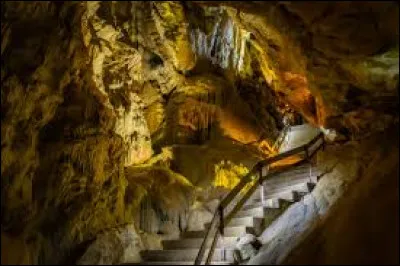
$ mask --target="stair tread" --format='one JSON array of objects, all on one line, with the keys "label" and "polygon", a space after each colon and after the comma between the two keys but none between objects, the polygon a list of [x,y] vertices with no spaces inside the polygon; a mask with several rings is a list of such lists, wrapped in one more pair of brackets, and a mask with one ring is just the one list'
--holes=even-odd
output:
[{"label": "stair tread", "polygon": [[248,216],[252,216],[256,218],[261,218],[265,215],[264,214],[268,208],[269,207],[258,206],[256,207],[247,209],[243,209],[238,212],[235,216],[235,218],[245,217]]},{"label": "stair tread", "polygon": [[[239,231],[237,234],[233,235],[234,236],[246,232],[253,232],[254,230],[254,228],[253,227],[245,226],[226,226],[225,232],[224,236],[227,237],[231,236],[234,231]],[[199,237],[204,237],[207,229],[203,230],[193,231],[190,231],[182,233],[181,237],[186,238],[194,238],[194,236]]]},{"label": "stair tread", "polygon": [[[282,198],[289,201],[293,201],[292,199],[294,195],[292,190],[284,190],[286,191],[281,191],[272,193],[268,193],[264,194],[264,200],[276,198]],[[262,199],[258,198],[253,199],[256,201],[260,201]]]},{"label": "stair tread", "polygon": [[[232,222],[233,220],[238,219],[246,218],[247,217],[243,217],[241,218],[232,218],[232,220],[228,223],[230,224],[225,225],[225,228],[246,228],[244,227],[252,228],[253,223],[249,224],[238,224],[234,222]],[[207,230],[210,225],[210,223],[207,223],[204,225]],[[256,219],[256,218],[251,217],[251,218]],[[258,219],[260,219],[259,217]]]},{"label": "stair tread", "polygon": [[[169,261],[143,261],[139,263],[132,263],[126,262],[128,263],[123,263],[120,265],[193,265],[194,263],[194,261],[176,261],[173,260]],[[211,265],[230,265],[233,263],[230,261],[221,261],[215,260],[210,262]]]},{"label": "stair tread", "polygon": [[272,176],[264,181],[264,184],[276,185],[280,185],[298,180],[315,179],[317,178],[317,175],[314,173],[310,176],[309,172],[303,172],[305,173],[300,173],[293,175],[289,175],[283,176],[285,175],[276,176]]},{"label": "stair tread", "polygon": [[[246,210],[257,207],[264,207],[272,209],[279,209],[280,207],[278,202],[281,201],[287,201],[283,199],[272,198],[274,199],[270,199],[266,200],[263,204],[261,201],[253,201],[248,203],[243,206],[242,210]],[[276,204],[270,204],[268,203],[272,201],[276,201],[278,203]]]},{"label": "stair tread", "polygon": [[[142,256],[143,261],[185,261],[192,260],[194,261],[199,252],[199,248],[190,248],[188,249],[182,249],[160,250],[145,250],[140,252],[141,258]],[[226,247],[228,248],[215,248],[212,260],[215,261],[227,261],[233,261],[233,248]],[[206,253],[210,250],[206,247],[205,251]]]},{"label": "stair tread", "polygon": [[[279,197],[274,198],[270,198],[264,199],[264,203],[262,203],[261,199],[254,199],[252,203],[252,205],[257,204],[261,205],[262,204],[268,204],[267,202],[272,200],[275,201],[282,200],[291,204],[295,202],[295,196],[296,196],[293,192],[293,195],[290,195],[290,198],[285,198],[284,196],[277,198]],[[281,207],[279,202],[279,207],[275,209],[280,209]]]},{"label": "stair tread", "polygon": [[[192,261],[143,261],[139,263],[124,263],[121,265],[193,265],[194,262]],[[210,264],[213,265],[230,265],[233,263],[229,261],[211,261]]]},{"label": "stair tread", "polygon": [[236,225],[241,226],[239,225],[248,226],[253,226],[256,219],[261,219],[256,217],[250,216],[245,216],[243,217],[236,217],[232,218],[228,225]]},{"label": "stair tread", "polygon": [[[190,248],[188,249],[183,250],[181,249],[174,249],[166,250],[162,249],[144,250],[140,251],[141,254],[154,253],[158,254],[163,253],[173,253],[180,252],[185,253],[192,252],[197,254],[198,250],[198,248]],[[225,250],[229,251],[233,251],[233,248],[226,248]],[[224,249],[218,248],[216,248],[215,251],[221,251]],[[208,250],[207,248],[206,250]]]},{"label": "stair tread", "polygon": [[[191,240],[195,241],[199,240],[203,240],[203,238],[199,237],[195,237],[191,238],[180,239],[166,240],[162,240],[162,242],[170,242],[187,240],[191,241]],[[236,238],[232,236],[228,236],[230,237],[224,237],[227,238]]]},{"label": "stair tread", "polygon": [[300,182],[302,183],[298,183],[290,185],[283,187],[270,187],[266,186],[264,191],[264,195],[272,194],[270,195],[272,195],[290,191],[302,191],[309,192],[309,184],[311,184],[314,182]]},{"label": "stair tread", "polygon": [[[164,250],[172,250],[177,248],[181,249],[200,248],[204,240],[204,238],[199,237],[197,238],[185,238],[174,240],[163,240],[162,243]],[[227,236],[229,237],[224,237],[223,242],[220,238],[217,244],[217,247],[221,247],[223,244],[225,248],[226,247],[230,247],[234,246],[235,243],[237,238],[236,236]],[[208,246],[212,245],[211,244],[211,240],[207,245]]]}]

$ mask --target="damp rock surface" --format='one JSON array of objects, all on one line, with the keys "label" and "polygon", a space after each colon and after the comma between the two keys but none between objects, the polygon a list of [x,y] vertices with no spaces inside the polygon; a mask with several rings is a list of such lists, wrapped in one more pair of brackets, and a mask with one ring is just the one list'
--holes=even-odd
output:
[{"label": "damp rock surface", "polygon": [[[152,245],[190,228],[198,228],[197,214],[207,220],[213,208],[208,208],[209,203],[221,198],[260,160],[277,153],[273,145],[283,127],[283,115],[288,110],[301,114],[305,121],[312,125],[336,132],[338,142],[357,141],[398,124],[398,4],[394,2],[332,3],[205,1],[182,2],[176,1],[105,1],[35,2],[1,2],[1,207],[2,263],[64,264],[76,263],[90,244],[106,231],[130,224],[140,227],[140,219],[147,211],[154,214],[154,232],[147,232]],[[320,195],[330,194],[329,186],[321,179]],[[110,254],[96,261],[118,261],[116,254]],[[326,203],[321,203],[320,209],[330,206],[332,197],[327,196]],[[154,206],[142,207],[147,198]],[[371,154],[380,145],[371,143]],[[19,248],[23,255],[17,256],[13,250]],[[161,238],[156,232],[166,233]]]}]

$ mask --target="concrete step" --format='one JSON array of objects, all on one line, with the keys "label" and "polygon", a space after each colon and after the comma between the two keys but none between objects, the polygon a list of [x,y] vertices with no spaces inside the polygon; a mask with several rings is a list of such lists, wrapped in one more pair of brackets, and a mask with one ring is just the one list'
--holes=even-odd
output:
[{"label": "concrete step", "polygon": [[254,220],[252,216],[249,216],[245,217],[240,217],[231,219],[231,221],[226,225],[232,227],[235,226],[244,226],[253,227],[254,223]]},{"label": "concrete step", "polygon": [[[271,199],[282,199],[290,202],[294,202],[295,200],[295,193],[291,190],[287,190],[289,191],[283,191],[274,193],[270,193],[268,194],[264,193],[264,201]],[[253,199],[249,200],[252,203],[257,203],[261,202],[261,197],[256,195]]]},{"label": "concrete step", "polygon": [[[225,237],[236,237],[241,235],[245,233],[250,233],[254,234],[254,228],[250,227],[241,226],[237,226],[231,227],[233,226],[227,226],[229,227],[225,227],[224,234]],[[201,230],[203,231],[188,231],[181,234],[182,239],[183,238],[204,238],[206,234],[206,230]]]},{"label": "concrete step", "polygon": [[260,206],[256,206],[256,207],[245,209],[238,212],[235,216],[235,217],[241,218],[239,217],[253,216],[251,217],[262,218],[264,215],[265,209],[267,209],[266,207]]},{"label": "concrete step", "polygon": [[282,203],[287,202],[287,201],[283,199],[274,198],[272,199],[265,200],[263,204],[262,205],[261,201],[253,201],[249,200],[242,208],[242,210],[247,210],[252,208],[261,207],[271,208],[275,209],[279,209]]},{"label": "concrete step", "polygon": [[[192,261],[192,265],[199,251],[198,247],[195,249],[173,250],[151,250],[141,251],[140,254],[143,260],[150,262],[150,261],[154,262],[159,261],[157,262],[170,261]],[[216,248],[213,255],[212,260],[217,262],[224,261],[228,261],[233,262],[233,249],[224,249]],[[209,249],[206,249],[206,254],[208,253]]]},{"label": "concrete step", "polygon": [[[232,218],[230,222],[225,227],[225,234],[227,234],[227,230],[237,230],[235,229],[230,229],[233,228],[243,227],[252,228],[257,228],[260,226],[262,219],[262,218],[247,216],[248,217],[244,217]],[[206,223],[205,226],[206,229],[208,229],[210,225],[210,223]],[[229,236],[231,236],[230,231],[228,231]],[[245,229],[241,230],[244,232]]]},{"label": "concrete step", "polygon": [[[184,239],[172,240],[164,240],[162,241],[163,247],[164,250],[185,249],[187,249],[200,248],[202,243],[204,239],[202,238],[182,238]],[[220,238],[217,244],[217,247],[232,247],[235,245],[237,237],[236,237],[230,236],[232,237],[224,237],[223,240]],[[208,248],[211,244],[211,238],[210,240],[206,245]]]},{"label": "concrete step", "polygon": [[[292,185],[284,187],[273,187],[273,188],[266,186],[266,187],[263,194],[265,199],[275,198],[277,194],[280,195],[280,193],[295,191],[296,192],[302,192],[307,193],[311,192],[311,189],[312,183],[308,182],[304,182],[300,183],[296,183]],[[259,191],[258,193],[253,195],[252,199],[254,200],[258,200],[261,198],[261,194]]]},{"label": "concrete step", "polygon": [[[144,262],[136,263],[125,263],[121,265],[193,265],[194,263],[194,261],[142,261]],[[211,260],[210,265],[230,265],[233,263],[229,261],[212,261]]]},{"label": "concrete step", "polygon": [[297,201],[301,200],[301,198],[302,198],[308,194],[312,192],[316,185],[316,183],[311,183],[307,182],[306,185],[307,189],[303,188],[304,189],[298,189],[294,191],[296,200]]},{"label": "concrete step", "polygon": [[291,204],[290,202],[286,202],[281,204],[281,208],[277,209],[273,209],[269,208],[268,211],[269,212],[266,212],[263,218],[263,222],[262,225],[263,229],[267,228],[270,224],[280,216],[286,209],[286,208],[290,206]]},{"label": "concrete step", "polygon": [[302,198],[308,194],[310,194],[305,192],[294,191],[295,195],[295,201],[297,202],[301,200]]},{"label": "concrete step", "polygon": [[[273,169],[268,173],[272,176],[276,176],[283,175],[290,173],[295,174],[307,172],[310,170],[310,164],[308,163],[304,163],[302,164],[294,167],[286,166],[281,166],[284,168],[279,168]],[[314,167],[311,167],[312,171],[316,171],[318,170]]]},{"label": "concrete step", "polygon": [[308,174],[294,179],[282,180],[277,181],[273,182],[265,182],[264,185],[265,188],[270,190],[282,188],[293,186],[303,183],[307,183],[308,182],[313,183],[317,183],[317,177],[315,176],[311,176],[311,179]]},{"label": "concrete step", "polygon": [[[245,216],[247,217],[236,217],[232,218],[230,222],[225,226],[226,228],[242,226],[245,227],[254,227],[258,225],[259,223],[260,218],[258,218],[250,216]],[[209,228],[210,224],[210,221],[209,223],[205,223],[205,228]]]},{"label": "concrete step", "polygon": [[260,218],[255,217],[251,216],[248,216],[244,217],[236,217],[232,218],[228,225],[226,225],[232,227],[237,226],[242,226],[253,227],[257,225],[257,222]]},{"label": "concrete step", "polygon": [[306,180],[310,180],[310,178],[312,182],[316,182],[317,180],[317,176],[314,171],[311,176],[311,178],[309,173],[308,171],[306,172],[292,174],[280,175],[276,176],[272,176],[266,180],[265,179],[264,184],[271,186],[283,186],[289,183],[298,181],[300,182]]},{"label": "concrete step", "polygon": [[[296,175],[310,172],[310,166],[308,165],[304,165],[294,168],[289,168],[285,170],[283,169],[269,172],[270,176],[271,177],[278,177],[292,175]],[[311,172],[314,173],[319,173],[320,171],[320,170],[314,167],[311,167]]]},{"label": "concrete step", "polygon": [[311,179],[305,179],[307,180],[297,180],[297,182],[294,182],[294,181],[287,184],[288,185],[284,187],[276,186],[270,186],[266,185],[264,188],[264,194],[267,193],[275,193],[281,191],[290,190],[295,191],[299,191],[310,192],[311,185],[315,185],[316,183],[309,180]]}]

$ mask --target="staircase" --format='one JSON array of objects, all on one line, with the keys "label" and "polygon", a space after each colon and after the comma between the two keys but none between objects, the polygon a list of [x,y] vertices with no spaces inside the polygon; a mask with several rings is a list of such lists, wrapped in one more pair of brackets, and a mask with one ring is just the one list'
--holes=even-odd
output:
[{"label": "staircase", "polygon": [[[246,203],[225,228],[224,237],[219,239],[212,260],[210,264],[223,265],[232,264],[233,260],[232,252],[237,238],[246,232],[252,233],[258,235],[278,217],[293,203],[299,200],[313,189],[317,181],[317,171],[308,163],[303,163],[283,173],[277,174],[265,182],[263,201],[261,195],[262,186],[258,187],[254,194]],[[174,240],[165,240],[162,242],[163,250],[152,250],[142,251],[141,254],[143,260],[142,265],[192,265],[197,255],[206,233],[206,230],[201,231],[189,231],[182,233],[180,239]],[[205,223],[205,229],[209,227],[210,223]],[[311,168],[312,176],[310,176],[310,166]],[[209,242],[207,248],[212,244]]]},{"label": "staircase", "polygon": [[[262,182],[262,186],[258,185],[257,187],[241,208],[234,215],[227,224],[223,225],[223,236],[219,237],[215,237],[216,241],[213,247],[212,242],[207,233],[213,225],[209,222],[204,225],[204,230],[200,231],[191,231],[183,232],[178,240],[162,240],[163,250],[147,250],[141,252],[142,261],[140,265],[193,265],[196,259],[199,255],[199,249],[204,245],[205,254],[209,254],[210,248],[214,251],[209,264],[218,265],[226,265],[233,264],[233,248],[238,237],[247,232],[258,235],[286,210],[293,203],[302,199],[302,197],[311,192],[317,182],[318,171],[310,164],[310,160],[302,160],[298,163],[281,169],[268,174],[268,178]],[[291,154],[296,150],[303,151],[308,155],[308,151],[311,141],[308,145],[303,145],[304,150],[299,147],[290,151]],[[222,213],[222,221],[218,222],[223,224],[224,215]]]}]

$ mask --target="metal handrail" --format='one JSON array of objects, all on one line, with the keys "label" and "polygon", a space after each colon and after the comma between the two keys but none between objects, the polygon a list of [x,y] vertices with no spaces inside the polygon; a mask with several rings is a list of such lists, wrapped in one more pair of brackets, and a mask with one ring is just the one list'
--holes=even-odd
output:
[{"label": "metal handrail", "polygon": [[[220,235],[224,236],[224,228],[252,195],[256,189],[258,185],[263,183],[269,175],[268,174],[263,174],[263,169],[267,168],[268,170],[271,164],[297,154],[305,153],[305,157],[301,160],[309,160],[321,147],[325,145],[325,141],[323,133],[321,132],[309,142],[296,148],[258,162],[250,171],[246,176],[242,178],[238,184],[228,193],[220,203],[216,211],[215,212],[202,243],[197,256],[193,265],[199,265],[202,263],[206,249],[207,243],[210,236],[211,236],[213,240],[206,259],[206,266],[210,263],[212,257],[215,249],[216,243]],[[255,180],[257,180],[244,195],[235,205],[229,213],[224,215],[224,213],[231,202],[243,189],[248,183]],[[313,150],[308,150],[322,138],[322,142]],[[251,177],[258,173],[258,178],[254,179]],[[210,232],[215,231],[213,234]]]}]

